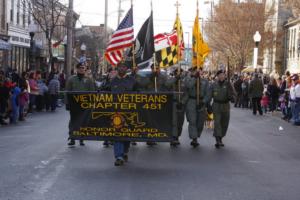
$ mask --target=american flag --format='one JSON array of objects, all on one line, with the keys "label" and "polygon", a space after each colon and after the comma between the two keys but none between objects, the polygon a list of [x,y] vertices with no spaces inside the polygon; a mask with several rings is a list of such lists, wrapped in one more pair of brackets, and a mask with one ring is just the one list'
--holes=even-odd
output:
[{"label": "american flag", "polygon": [[123,52],[124,48],[126,48],[131,47],[134,39],[133,18],[133,14],[132,7],[128,12],[125,17],[119,25],[116,31],[113,33],[105,53],[105,56],[107,60],[111,65],[115,66],[120,62],[122,61],[123,57]]}]

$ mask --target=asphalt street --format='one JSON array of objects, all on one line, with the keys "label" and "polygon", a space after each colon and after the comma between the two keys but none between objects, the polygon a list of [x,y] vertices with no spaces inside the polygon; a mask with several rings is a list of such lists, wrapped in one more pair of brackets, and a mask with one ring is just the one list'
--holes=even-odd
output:
[{"label": "asphalt street", "polygon": [[[233,109],[231,115],[231,121],[227,136],[224,141],[226,148],[215,149],[211,130],[205,130],[199,140],[200,144],[199,148],[194,149],[190,146],[187,131],[187,123],[184,127],[179,148],[170,148],[169,143],[163,143],[151,148],[140,142],[137,146],[130,147],[129,162],[123,167],[114,167],[113,148],[103,148],[101,141],[88,141],[84,147],[77,145],[73,148],[67,147],[67,127],[69,115],[63,108],[54,113],[35,113],[27,118],[26,122],[20,122],[16,125],[0,127],[0,153],[1,157],[0,168],[0,200],[7,200],[142,200],[193,200],[197,199],[214,200],[300,200],[300,127],[295,127],[275,116],[270,115],[262,116],[253,116],[249,110]],[[278,129],[281,125],[283,130]]]}]

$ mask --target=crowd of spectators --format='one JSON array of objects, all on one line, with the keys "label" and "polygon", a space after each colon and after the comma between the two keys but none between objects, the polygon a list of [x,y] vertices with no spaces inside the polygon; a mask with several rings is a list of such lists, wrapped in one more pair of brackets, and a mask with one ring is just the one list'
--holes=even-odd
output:
[{"label": "crowd of spectators", "polygon": [[24,121],[28,113],[38,112],[45,111],[50,111],[54,112],[59,105],[58,103],[59,91],[64,88],[65,82],[65,74],[56,72],[48,73],[43,73],[40,71],[28,71],[18,74],[16,70],[9,70],[6,72],[0,70],[0,125],[14,124],[20,121]]},{"label": "crowd of spectators", "polygon": [[237,94],[237,97],[234,105],[235,107],[248,108],[252,109],[254,115],[256,115],[258,110],[260,115],[266,114],[268,113],[275,114],[275,112],[282,112],[282,120],[291,121],[295,125],[300,125],[299,112],[300,101],[299,86],[300,88],[299,76],[296,74],[291,75],[288,71],[283,76],[279,77],[270,76],[259,73],[236,75],[231,79]]}]

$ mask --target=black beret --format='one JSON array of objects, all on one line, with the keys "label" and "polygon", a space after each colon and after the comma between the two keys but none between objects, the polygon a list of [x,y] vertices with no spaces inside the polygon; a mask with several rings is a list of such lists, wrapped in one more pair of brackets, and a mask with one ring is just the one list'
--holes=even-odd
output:
[{"label": "black beret", "polygon": [[216,76],[217,76],[222,73],[225,73],[224,70],[218,70],[216,74]]}]

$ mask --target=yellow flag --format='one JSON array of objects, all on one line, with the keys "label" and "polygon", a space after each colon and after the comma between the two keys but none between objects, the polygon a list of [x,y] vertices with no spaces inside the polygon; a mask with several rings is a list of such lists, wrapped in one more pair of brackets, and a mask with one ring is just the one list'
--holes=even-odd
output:
[{"label": "yellow flag", "polygon": [[177,60],[180,61],[183,57],[184,46],[183,31],[181,21],[180,22],[179,13],[178,15],[177,13],[175,22],[173,28],[175,31],[176,29],[177,35]]},{"label": "yellow flag", "polygon": [[206,56],[209,54],[210,50],[207,43],[204,42],[202,35],[200,31],[199,21],[198,14],[198,8],[197,10],[197,14],[194,22],[193,33],[193,46],[192,48],[193,52],[193,56],[192,63],[193,67],[195,67],[200,68],[203,64]]}]

